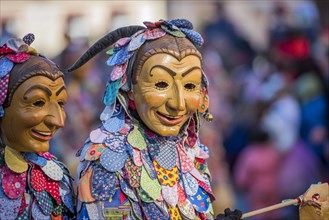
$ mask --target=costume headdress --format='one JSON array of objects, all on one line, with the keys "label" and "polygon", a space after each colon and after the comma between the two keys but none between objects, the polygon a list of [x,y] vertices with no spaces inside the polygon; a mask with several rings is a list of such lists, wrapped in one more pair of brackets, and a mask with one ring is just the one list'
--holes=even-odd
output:
[{"label": "costume headdress", "polygon": [[[126,92],[130,91],[131,87],[131,81],[132,73],[137,52],[144,43],[169,35],[179,38],[187,38],[194,46],[199,47],[203,44],[203,40],[201,36],[198,32],[192,30],[193,26],[192,23],[185,19],[175,19],[173,20],[161,20],[157,22],[144,22],[145,28],[141,26],[130,26],[121,28],[109,33],[98,41],[87,51],[83,54],[74,65],[67,70],[69,71],[73,71],[81,66],[102,50],[114,44],[113,48],[106,52],[111,56],[107,61],[107,65],[113,66],[109,79],[103,101],[107,107],[102,114],[107,118],[110,117],[109,112],[113,112],[114,104],[120,89]],[[207,112],[208,106],[208,95],[207,89],[208,83],[205,74],[203,74],[202,79],[201,101],[198,109],[199,113],[205,113],[205,118],[211,120],[211,115]]]},{"label": "costume headdress", "polygon": [[34,35],[30,33],[26,35],[23,39],[17,38],[12,38],[7,41],[4,45],[0,47],[0,113],[0,117],[3,117],[4,112],[4,108],[9,106],[13,95],[19,85],[29,78],[38,75],[46,75],[47,77],[54,78],[63,77],[63,73],[59,69],[54,63],[38,53],[34,48],[30,46],[34,39]]}]

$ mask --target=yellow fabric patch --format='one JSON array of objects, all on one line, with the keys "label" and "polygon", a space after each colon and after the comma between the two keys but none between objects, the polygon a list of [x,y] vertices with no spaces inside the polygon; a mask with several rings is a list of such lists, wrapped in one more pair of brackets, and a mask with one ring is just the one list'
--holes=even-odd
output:
[{"label": "yellow fabric patch", "polygon": [[158,164],[156,160],[152,163],[154,163],[155,171],[156,169],[158,179],[161,185],[164,185],[172,187],[172,186],[176,185],[178,178],[178,169],[176,165],[173,169],[169,170],[163,168]]},{"label": "yellow fabric patch", "polygon": [[28,164],[21,154],[21,153],[10,147],[6,146],[5,149],[5,161],[8,167],[13,171],[17,173],[22,173],[28,170]]},{"label": "yellow fabric patch", "polygon": [[79,180],[78,189],[78,196],[80,201],[85,202],[91,202],[95,201],[91,194],[91,185],[93,169],[89,169],[83,177]]},{"label": "yellow fabric patch", "polygon": [[103,152],[106,148],[103,144],[93,144],[88,150],[86,153],[85,158],[85,160],[93,161],[99,159],[99,158]]},{"label": "yellow fabric patch", "polygon": [[173,207],[168,204],[168,208],[170,216],[170,219],[173,220],[182,220],[182,218],[179,211],[177,207]]}]

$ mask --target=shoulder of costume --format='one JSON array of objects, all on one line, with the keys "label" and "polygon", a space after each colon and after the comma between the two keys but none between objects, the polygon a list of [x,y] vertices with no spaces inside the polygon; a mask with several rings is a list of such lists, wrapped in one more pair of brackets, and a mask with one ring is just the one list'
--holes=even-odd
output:
[{"label": "shoulder of costume", "polygon": [[72,217],[75,215],[75,197],[73,187],[73,178],[70,176],[69,171],[64,165],[48,152],[38,153],[21,153],[9,147],[0,148],[0,198],[4,200],[7,205],[0,206],[0,219],[17,218],[24,218],[29,215],[28,210],[30,210],[33,218],[38,219],[51,215],[55,216]]}]

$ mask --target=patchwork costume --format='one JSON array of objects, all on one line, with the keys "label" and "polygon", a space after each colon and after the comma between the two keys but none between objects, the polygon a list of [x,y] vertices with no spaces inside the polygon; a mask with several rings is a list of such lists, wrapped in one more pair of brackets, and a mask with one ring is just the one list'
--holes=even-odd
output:
[{"label": "patchwork costume", "polygon": [[[35,219],[39,220],[48,219],[75,219],[75,197],[73,187],[73,180],[70,176],[68,170],[64,165],[48,152],[21,152],[17,150],[12,146],[7,146],[4,140],[9,139],[2,133],[6,133],[6,127],[1,129],[0,148],[0,220],[23,219]],[[22,39],[17,38],[9,39],[6,44],[0,47],[0,117],[2,124],[6,115],[6,109],[9,105],[17,88],[27,80],[36,76],[47,76],[51,74],[52,68],[59,70],[52,62],[37,53],[35,49],[29,46],[34,41],[34,35],[28,34]],[[14,67],[18,64],[28,63],[31,62],[28,66],[29,70],[18,70],[13,74]],[[14,137],[21,138],[13,129]],[[25,111],[19,112],[20,108],[14,110],[24,115]],[[43,69],[43,63],[49,69]],[[31,74],[34,70],[40,71],[34,74]],[[21,121],[17,126],[26,123]],[[43,132],[45,137],[50,134]],[[22,100],[26,99],[25,94]]]},{"label": "patchwork costume", "polygon": [[133,33],[116,41],[113,48],[107,52],[111,56],[107,62],[108,65],[113,67],[104,97],[105,108],[100,117],[102,125],[91,132],[84,145],[77,154],[80,159],[77,173],[78,195],[77,211],[79,219],[213,219],[213,212],[211,202],[215,200],[210,185],[210,176],[206,161],[209,156],[208,148],[201,144],[198,135],[200,124],[200,115],[207,115],[208,101],[206,76],[202,74],[203,85],[201,91],[201,100],[199,109],[183,126],[177,136],[162,136],[149,130],[139,117],[134,102],[128,98],[127,92],[131,90],[132,68],[138,50],[145,42],[161,38],[167,34],[179,38],[188,38],[195,46],[200,46],[203,41],[200,35],[192,29],[192,24],[183,18],[169,21],[145,22],[146,28],[140,27],[135,28]]}]

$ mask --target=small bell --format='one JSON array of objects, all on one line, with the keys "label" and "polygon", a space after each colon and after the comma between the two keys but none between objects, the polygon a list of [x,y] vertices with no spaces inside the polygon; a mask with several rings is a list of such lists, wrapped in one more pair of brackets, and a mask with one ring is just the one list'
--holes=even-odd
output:
[{"label": "small bell", "polygon": [[209,122],[211,122],[213,119],[213,115],[212,114],[208,112],[208,110],[206,110],[206,111],[203,115],[204,119]]}]

